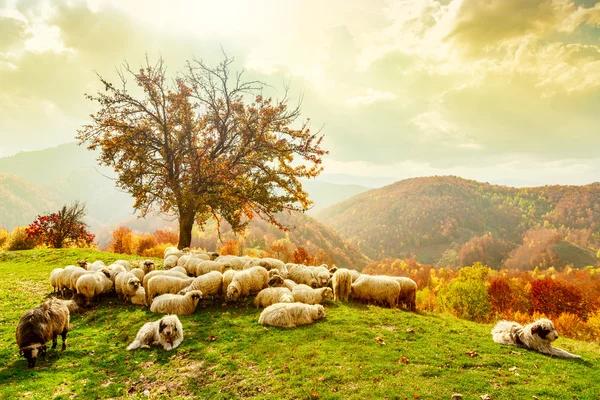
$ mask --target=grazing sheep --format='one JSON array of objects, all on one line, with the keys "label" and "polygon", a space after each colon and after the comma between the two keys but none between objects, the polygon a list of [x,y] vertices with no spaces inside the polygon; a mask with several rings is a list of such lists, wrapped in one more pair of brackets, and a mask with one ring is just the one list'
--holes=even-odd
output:
[{"label": "grazing sheep", "polygon": [[113,263],[116,264],[118,264],[123,266],[126,270],[127,271],[131,271],[132,267],[131,263],[129,261],[125,260],[117,260]]},{"label": "grazing sheep", "polygon": [[223,275],[222,285],[222,289],[221,292],[225,298],[227,291],[227,289],[237,271],[235,270],[227,270]]},{"label": "grazing sheep", "polygon": [[80,277],[85,275],[92,274],[99,272],[106,273],[110,277],[110,271],[106,267],[100,270],[94,270],[94,269],[87,271],[81,268],[77,267],[73,270],[72,270],[69,276],[69,283],[68,288],[75,293],[77,292],[76,288],[76,284]]},{"label": "grazing sheep", "polygon": [[45,343],[52,339],[52,349],[56,348],[57,344],[57,336],[61,334],[62,340],[62,350],[66,350],[66,339],[69,328],[70,313],[66,303],[51,299],[29,310],[22,315],[18,323],[16,330],[16,341],[22,355],[27,359],[29,368],[34,368],[38,357],[46,352],[47,348]]},{"label": "grazing sheep", "polygon": [[294,287],[298,285],[296,282],[290,279],[285,279],[284,282],[284,286],[288,288],[289,290],[293,290]]},{"label": "grazing sheep", "polygon": [[194,250],[190,252],[190,256],[194,258],[199,258],[205,260],[212,260],[212,257],[208,254],[207,253],[195,250]]},{"label": "grazing sheep", "polygon": [[253,268],[251,267],[259,266],[265,268],[268,272],[269,268],[268,267],[270,266],[268,262],[263,260],[259,258],[251,258],[244,264],[243,269],[243,270]]},{"label": "grazing sheep", "polygon": [[497,343],[516,346],[537,351],[541,353],[553,356],[568,358],[576,358],[580,360],[581,356],[573,354],[561,349],[552,346],[552,342],[558,338],[558,333],[555,328],[552,321],[548,319],[539,319],[531,323],[523,326],[515,322],[507,321],[503,320],[498,322],[491,332],[493,337],[493,341]]},{"label": "grazing sheep", "polygon": [[176,252],[180,250],[177,247],[173,246],[168,246],[164,251],[164,253],[165,257],[168,252],[172,252],[174,251]]},{"label": "grazing sheep", "polygon": [[90,300],[91,299],[101,294],[110,292],[113,288],[114,284],[110,279],[110,274],[105,270],[102,271],[104,272],[96,271],[80,276],[76,283],[76,292],[86,297],[86,305],[88,305]]},{"label": "grazing sheep", "polygon": [[376,276],[362,275],[359,279],[352,284],[351,291],[354,299],[359,299],[387,304],[390,308],[394,308],[396,306],[398,297],[400,293],[400,284],[393,278],[386,276]]},{"label": "grazing sheep", "polygon": [[89,263],[85,260],[78,260],[76,264],[81,268],[86,269],[84,270],[89,270],[91,268],[91,264]]},{"label": "grazing sheep", "polygon": [[271,287],[263,289],[259,292],[254,301],[254,304],[257,308],[262,307],[267,307],[273,304],[280,303],[290,303],[294,302],[294,298],[291,291],[284,287]]},{"label": "grazing sheep", "polygon": [[249,269],[237,272],[233,278],[227,289],[227,299],[230,301],[235,301],[241,298],[247,297],[248,295],[257,293],[268,286],[268,273],[265,268],[256,266]]},{"label": "grazing sheep", "polygon": [[168,270],[176,266],[179,258],[177,255],[169,255],[164,259],[163,264],[163,268],[166,270]]},{"label": "grazing sheep", "polygon": [[221,256],[217,257],[214,261],[225,263],[230,265],[231,269],[238,270],[243,270],[243,268],[246,262],[250,260],[251,258],[247,256],[238,257],[238,256],[227,255],[225,256]]},{"label": "grazing sheep", "polygon": [[397,302],[399,308],[403,303],[408,309],[408,310],[413,312],[416,311],[416,299],[417,285],[415,281],[407,277],[393,277],[400,285],[400,293]]},{"label": "grazing sheep", "polygon": [[185,263],[184,267],[188,274],[194,276],[200,276],[209,272],[213,271],[217,271],[223,274],[227,269],[231,269],[229,264],[215,261],[206,260],[195,258],[191,258]]},{"label": "grazing sheep", "polygon": [[344,301],[348,301],[348,298],[351,293],[352,275],[348,269],[342,268],[338,268],[334,273],[332,278],[332,282],[334,297],[335,301],[343,300]]},{"label": "grazing sheep", "polygon": [[147,288],[148,284],[148,282],[152,277],[157,276],[170,276],[177,277],[182,279],[186,279],[190,278],[186,274],[179,271],[175,271],[172,269],[170,270],[156,270],[152,271],[144,276],[142,283],[145,288]]},{"label": "grazing sheep", "polygon": [[315,289],[304,287],[302,287],[306,285],[299,285],[293,288],[292,292],[295,302],[299,302],[307,304],[319,304],[328,299],[333,299],[333,293],[331,288],[326,287]]},{"label": "grazing sheep", "polygon": [[115,282],[116,276],[121,273],[126,272],[127,272],[126,268],[120,264],[116,264],[112,264],[105,268],[107,268],[110,274],[110,279],[114,282]]},{"label": "grazing sheep", "polygon": [[[145,260],[140,267],[144,272],[146,274],[147,274],[152,271],[155,270],[155,265],[154,261],[150,260]],[[167,269],[166,266],[165,269]]]},{"label": "grazing sheep", "polygon": [[85,296],[78,294],[74,294],[72,299],[68,300],[55,298],[52,298],[52,300],[60,303],[66,306],[69,311],[70,315],[72,315],[81,312],[85,306],[86,300]]},{"label": "grazing sheep", "polygon": [[157,313],[181,315],[188,315],[193,314],[200,300],[203,296],[201,290],[193,290],[182,295],[180,294],[165,294],[155,297],[150,307],[150,311]]},{"label": "grazing sheep", "polygon": [[264,309],[259,318],[259,323],[264,326],[264,325],[281,327],[297,327],[297,326],[309,324],[325,316],[325,311],[323,305],[310,305],[296,302],[294,303],[276,303]]},{"label": "grazing sheep", "polygon": [[115,290],[119,298],[128,303],[130,297],[134,296],[141,285],[140,281],[135,275],[130,272],[121,272],[116,276],[115,281]]},{"label": "grazing sheep", "polygon": [[135,305],[139,305],[144,306],[146,303],[146,294],[145,290],[143,286],[140,286],[134,295],[130,298],[130,302]]},{"label": "grazing sheep", "polygon": [[179,257],[186,255],[186,252],[176,249],[175,250],[171,249],[167,249],[166,251],[165,249],[164,257],[165,259],[170,256],[173,255]]},{"label": "grazing sheep", "polygon": [[166,351],[174,349],[180,345],[184,338],[182,325],[177,315],[167,315],[158,320],[144,324],[137,333],[136,338],[127,348],[127,350],[133,350],[140,348],[149,349],[151,345],[161,345]]},{"label": "grazing sheep", "polygon": [[202,291],[203,295],[206,297],[213,297],[218,296],[221,292],[223,279],[223,275],[217,271],[213,271],[206,274],[200,276],[194,279],[192,283],[188,286],[180,291],[180,294],[184,294],[191,291],[198,290]]},{"label": "grazing sheep", "polygon": [[146,291],[146,304],[150,305],[155,297],[159,295],[168,293],[175,294],[191,284],[194,279],[192,278],[188,278],[184,279],[166,275],[152,276],[147,282]]},{"label": "grazing sheep", "polygon": [[61,285],[61,276],[65,269],[61,268],[56,268],[51,271],[50,276],[50,283],[53,288],[53,293],[57,292],[58,291],[62,294],[63,289]]},{"label": "grazing sheep", "polygon": [[299,264],[288,264],[288,275],[290,279],[299,284],[305,284],[313,288],[318,288],[318,282],[315,278],[313,274],[311,269],[303,265]]},{"label": "grazing sheep", "polygon": [[326,266],[327,265],[322,265],[318,267],[310,267],[311,271],[312,269],[313,276],[317,282],[317,287],[326,287],[328,284],[331,277],[329,270]]},{"label": "grazing sheep", "polygon": [[134,268],[129,271],[131,273],[135,276],[141,281],[144,279],[145,275],[144,271],[140,268]]},{"label": "grazing sheep", "polygon": [[105,263],[104,262],[100,260],[95,260],[88,269],[89,270],[100,270],[106,267]]},{"label": "grazing sheep", "polygon": [[271,287],[285,287],[285,282],[284,278],[279,275],[274,275],[269,279],[268,284],[268,286]]}]

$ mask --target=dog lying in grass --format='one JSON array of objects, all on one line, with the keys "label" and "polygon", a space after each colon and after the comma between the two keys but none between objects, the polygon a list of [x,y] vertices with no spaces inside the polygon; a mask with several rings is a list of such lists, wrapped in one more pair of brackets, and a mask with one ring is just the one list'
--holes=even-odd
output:
[{"label": "dog lying in grass", "polygon": [[133,350],[140,348],[149,349],[151,345],[161,346],[167,351],[177,348],[183,340],[183,330],[182,325],[177,315],[167,315],[158,320],[144,324],[137,334],[136,338],[127,348],[127,350]]}]

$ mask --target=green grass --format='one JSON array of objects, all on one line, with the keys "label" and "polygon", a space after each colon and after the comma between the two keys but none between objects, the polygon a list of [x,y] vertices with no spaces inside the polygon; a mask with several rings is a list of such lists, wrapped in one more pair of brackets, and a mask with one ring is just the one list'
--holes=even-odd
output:
[{"label": "green grass", "polygon": [[[477,399],[486,392],[493,399],[600,399],[600,349],[597,345],[560,338],[555,345],[583,356],[583,360],[567,360],[552,358],[536,353],[493,343],[490,334],[491,325],[473,323],[448,316],[428,313],[416,314],[356,304],[327,303],[327,318],[315,324],[295,329],[264,328],[257,323],[259,312],[248,303],[235,306],[203,305],[191,316],[181,316],[186,338],[179,348],[171,352],[160,350],[129,352],[125,349],[143,323],[161,317],[143,308],[121,304],[113,297],[103,298],[84,313],[72,316],[67,351],[52,351],[39,360],[36,369],[28,370],[25,358],[19,358],[14,336],[16,325],[21,314],[47,297],[51,290],[47,276],[53,268],[73,263],[79,258],[111,260],[129,257],[86,250],[33,250],[0,254],[0,398],[86,398],[143,397],[147,389],[153,397],[196,397],[214,399],[243,398],[412,399],[416,394],[421,399],[450,399],[453,393],[462,393],[465,399]],[[478,355],[473,357],[465,353],[475,351]]]}]

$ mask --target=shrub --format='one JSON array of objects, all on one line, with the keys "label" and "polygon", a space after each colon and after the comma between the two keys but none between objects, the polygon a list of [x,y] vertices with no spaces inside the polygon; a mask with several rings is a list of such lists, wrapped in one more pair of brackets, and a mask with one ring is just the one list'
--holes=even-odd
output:
[{"label": "shrub", "polygon": [[499,314],[512,310],[513,306],[515,302],[510,285],[506,278],[501,277],[492,280],[487,290],[490,303],[493,311]]},{"label": "shrub", "polygon": [[219,250],[218,253],[221,255],[239,255],[240,250],[239,249],[239,243],[235,240],[229,239],[231,240],[226,240],[223,245]]},{"label": "shrub", "polygon": [[152,235],[154,239],[155,239],[157,244],[169,244],[175,246],[178,244],[179,238],[178,234],[170,231],[162,230],[156,230]]},{"label": "shrub", "polygon": [[491,272],[489,268],[477,263],[474,266],[462,268],[457,278],[451,282],[447,289],[440,293],[441,304],[444,309],[462,318],[474,321],[486,321],[490,318],[489,314],[491,307],[488,297],[487,284],[486,277]]},{"label": "shrub", "polygon": [[119,227],[113,231],[112,235],[113,239],[109,247],[112,252],[122,254],[134,254],[136,249],[135,236],[130,228],[126,227]]},{"label": "shrub", "polygon": [[580,319],[577,315],[569,313],[563,313],[557,317],[553,319],[554,325],[560,336],[564,336],[580,340],[585,340],[587,335],[586,334],[586,323]]},{"label": "shrub", "polygon": [[170,246],[174,246],[173,244],[167,243],[162,243],[164,244],[159,244],[151,248],[147,249],[145,249],[141,254],[137,253],[140,255],[146,257],[148,257],[163,258],[165,249]]},{"label": "shrub", "polygon": [[10,234],[8,230],[2,229],[0,227],[0,249],[2,249],[4,245],[7,241],[9,238]]},{"label": "shrub", "polygon": [[24,250],[33,249],[35,246],[35,241],[27,235],[27,227],[15,227],[6,241],[4,245],[5,249],[9,251]]},{"label": "shrub", "polygon": [[154,247],[158,245],[158,243],[154,236],[149,234],[144,234],[146,235],[136,237],[135,244],[136,242],[136,254],[140,255],[144,255],[145,251]]},{"label": "shrub", "polygon": [[573,286],[566,283],[556,281],[550,278],[534,280],[531,284],[531,295],[532,311],[546,314],[552,317],[557,317],[563,313],[571,313],[585,318],[586,311],[582,303],[582,296],[579,290]]},{"label": "shrub", "polygon": [[62,248],[63,246],[80,247],[85,247],[92,244],[95,236],[86,230],[89,228],[83,220],[85,216],[85,205],[76,202],[70,206],[65,205],[57,212],[46,215],[40,216],[29,225],[26,230],[28,238],[35,242],[36,244],[50,246],[56,248]]}]

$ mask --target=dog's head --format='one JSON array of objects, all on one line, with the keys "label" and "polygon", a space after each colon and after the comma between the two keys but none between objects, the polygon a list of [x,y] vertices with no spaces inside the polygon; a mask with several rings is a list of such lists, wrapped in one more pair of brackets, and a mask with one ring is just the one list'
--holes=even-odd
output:
[{"label": "dog's head", "polygon": [[38,357],[46,353],[47,348],[45,344],[39,343],[36,343],[20,348],[20,353],[27,359],[28,363],[28,367],[31,368],[35,367],[36,362]]},{"label": "dog's head", "polygon": [[550,342],[554,341],[558,338],[558,334],[554,326],[552,321],[548,319],[541,319],[536,321],[535,321],[531,327],[531,334],[539,337],[543,340]]},{"label": "dog's head", "polygon": [[180,334],[178,331],[178,323],[177,325],[178,320],[177,316],[169,315],[162,318],[159,322],[159,334],[164,338],[166,342],[172,343]]}]

